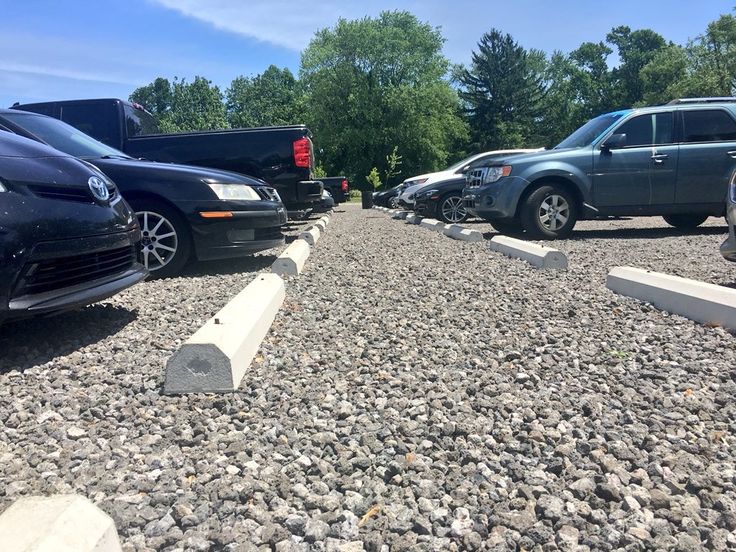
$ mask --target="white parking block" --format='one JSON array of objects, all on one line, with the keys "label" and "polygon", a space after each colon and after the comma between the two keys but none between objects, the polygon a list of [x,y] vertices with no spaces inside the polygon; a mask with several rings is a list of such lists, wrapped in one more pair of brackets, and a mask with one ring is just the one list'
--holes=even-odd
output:
[{"label": "white parking block", "polygon": [[406,211],[396,210],[396,211],[392,216],[393,219],[400,220],[406,220],[407,216],[409,213]]},{"label": "white parking block", "polygon": [[306,241],[312,247],[316,245],[321,236],[319,228],[315,226],[313,226],[307,230],[302,232],[298,234],[298,239],[302,239]]},{"label": "white parking block", "polygon": [[263,339],[267,333],[285,297],[285,284],[277,274],[263,274],[258,276],[180,347],[167,361],[164,389],[165,394],[177,394],[201,392],[231,392],[236,390],[249,367]]},{"label": "white parking block", "polygon": [[453,239],[464,241],[483,241],[483,234],[476,230],[467,229],[456,224],[445,225],[444,232],[445,235]]},{"label": "white parking block", "polygon": [[542,268],[565,269],[568,265],[568,260],[565,254],[556,249],[551,248],[526,241],[506,236],[495,236],[489,241],[489,246],[491,250],[500,252],[508,256],[521,259],[537,267]]},{"label": "white parking block", "polygon": [[323,216],[318,220],[324,223],[325,227],[329,226],[330,218],[329,216]]},{"label": "white parking block", "polygon": [[445,224],[435,219],[426,218],[421,220],[419,224],[423,227],[432,230],[439,232],[443,232]]},{"label": "white parking block", "polygon": [[718,325],[730,330],[736,330],[736,289],[631,267],[615,267],[609,272],[606,283],[607,287],[617,293],[645,301],[662,310],[685,317],[700,323]]},{"label": "white parking block", "polygon": [[310,246],[305,240],[298,239],[288,246],[272,265],[271,272],[282,276],[295,276],[300,274],[310,253]]},{"label": "white parking block", "polygon": [[406,217],[406,221],[410,224],[419,225],[423,219],[419,216],[413,213],[409,213]]},{"label": "white parking block", "polygon": [[326,232],[327,224],[321,219],[314,223],[314,227],[318,228],[321,234]]},{"label": "white parking block", "polygon": [[0,549],[4,552],[119,552],[122,550],[113,520],[86,498],[78,495],[58,495],[49,497],[26,497],[15,502],[0,515]]}]

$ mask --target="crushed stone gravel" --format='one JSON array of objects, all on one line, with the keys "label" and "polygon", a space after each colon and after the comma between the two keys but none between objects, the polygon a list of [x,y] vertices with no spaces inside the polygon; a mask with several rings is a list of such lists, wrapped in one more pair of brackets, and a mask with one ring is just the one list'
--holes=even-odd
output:
[{"label": "crushed stone gravel", "polygon": [[[734,336],[720,328],[705,327],[605,289],[605,275],[613,265],[632,265],[725,285],[736,286],[736,268],[717,253],[726,227],[717,220],[694,232],[682,233],[653,218],[580,223],[572,238],[554,244],[569,255],[570,270],[550,273],[489,251],[484,243],[463,243],[349,204],[339,208],[300,276],[287,282],[287,300],[237,394],[166,397],[161,394],[164,361],[183,340],[274,259],[269,253],[216,266],[194,266],[186,277],[143,283],[102,304],[51,319],[18,323],[0,328],[0,511],[23,495],[74,492],[87,496],[115,519],[125,550],[349,551],[448,550],[728,550],[736,548],[736,407],[736,352]],[[471,223],[467,225],[493,235],[486,224]]]}]

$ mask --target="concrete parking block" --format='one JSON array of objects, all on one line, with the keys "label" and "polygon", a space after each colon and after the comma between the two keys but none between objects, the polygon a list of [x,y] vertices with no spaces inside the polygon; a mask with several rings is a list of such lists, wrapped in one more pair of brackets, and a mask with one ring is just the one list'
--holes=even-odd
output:
[{"label": "concrete parking block", "polygon": [[484,238],[482,233],[476,230],[467,229],[456,224],[445,225],[444,234],[453,239],[464,241],[483,241]]},{"label": "concrete parking block", "polygon": [[290,245],[283,252],[272,265],[271,272],[282,276],[295,276],[300,274],[310,253],[310,246],[305,240],[297,239]]},{"label": "concrete parking block", "polygon": [[432,230],[439,232],[443,232],[445,224],[435,219],[425,218],[420,221],[420,226]]},{"label": "concrete parking block", "polygon": [[318,228],[321,234],[326,232],[327,224],[321,219],[314,223],[314,227]]},{"label": "concrete parking block", "polygon": [[98,508],[88,499],[78,495],[69,494],[46,497],[34,496],[19,499],[0,515],[0,549],[4,552],[119,552],[122,550],[113,519]]},{"label": "concrete parking block", "polygon": [[406,211],[396,210],[394,214],[392,216],[393,219],[400,220],[406,220],[407,216],[409,213]]},{"label": "concrete parking block", "polygon": [[263,274],[258,276],[180,347],[167,361],[164,389],[165,394],[178,394],[204,392],[220,393],[236,391],[285,298],[285,283],[277,274]]},{"label": "concrete parking block", "polygon": [[489,248],[493,251],[500,252],[508,256],[524,260],[534,266],[540,268],[566,269],[568,265],[568,260],[565,254],[556,249],[543,246],[534,243],[505,236],[494,236],[489,243]]},{"label": "concrete parking block", "polygon": [[616,293],[648,302],[659,309],[682,316],[700,323],[724,327],[729,330],[736,330],[736,289],[632,267],[615,267],[609,272],[606,283],[607,287]]},{"label": "concrete parking block", "polygon": [[324,216],[320,218],[319,221],[324,223],[325,227],[329,226],[330,218],[329,216]]},{"label": "concrete parking block", "polygon": [[298,234],[298,239],[302,239],[306,241],[310,246],[314,247],[320,238],[321,234],[319,228],[315,226],[311,226],[308,230],[302,232]]},{"label": "concrete parking block", "polygon": [[419,216],[413,213],[408,213],[406,217],[406,221],[410,224],[419,225],[423,219]]}]

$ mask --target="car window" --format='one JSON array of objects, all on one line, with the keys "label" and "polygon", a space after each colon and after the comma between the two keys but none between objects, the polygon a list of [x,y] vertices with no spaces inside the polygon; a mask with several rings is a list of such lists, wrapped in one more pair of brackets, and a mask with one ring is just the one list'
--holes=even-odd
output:
[{"label": "car window", "polygon": [[140,109],[136,109],[129,105],[124,105],[125,118],[128,136],[133,137],[142,135],[159,134],[160,130],[154,118],[148,113]]},{"label": "car window", "polygon": [[721,110],[687,110],[683,112],[683,142],[690,142],[736,141],[736,122],[725,112]]},{"label": "car window", "polygon": [[116,117],[114,107],[112,104],[104,102],[94,102],[83,104],[62,104],[60,110],[60,119],[85,133],[109,145],[114,145],[116,141],[116,134],[114,124]]},{"label": "car window", "polygon": [[669,144],[673,142],[673,116],[672,112],[664,112],[666,113],[646,114],[634,117],[625,122],[613,132],[616,134],[626,134],[626,147],[636,147]]}]

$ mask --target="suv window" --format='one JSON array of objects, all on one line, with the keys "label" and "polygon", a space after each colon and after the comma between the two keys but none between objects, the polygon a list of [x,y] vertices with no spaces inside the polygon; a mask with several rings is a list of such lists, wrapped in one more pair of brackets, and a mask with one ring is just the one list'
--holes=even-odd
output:
[{"label": "suv window", "polygon": [[721,110],[687,110],[683,112],[683,142],[703,142],[726,141],[736,141],[736,122],[725,112]]},{"label": "suv window", "polygon": [[73,126],[83,132],[109,145],[114,145],[116,141],[116,135],[114,123],[116,118],[114,106],[108,103],[102,102],[94,102],[83,104],[61,104],[59,118],[63,121]]},{"label": "suv window", "polygon": [[668,144],[673,142],[673,112],[666,112],[664,113],[648,114],[637,116],[627,121],[617,128],[614,132],[618,134],[626,134],[626,147],[631,147],[646,146]]}]

